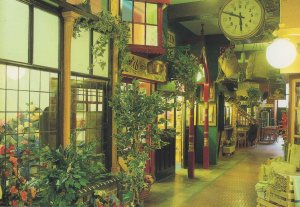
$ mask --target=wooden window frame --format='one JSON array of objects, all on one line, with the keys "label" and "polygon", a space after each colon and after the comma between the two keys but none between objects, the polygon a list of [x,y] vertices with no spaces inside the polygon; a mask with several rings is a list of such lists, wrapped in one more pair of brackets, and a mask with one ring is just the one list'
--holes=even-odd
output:
[{"label": "wooden window frame", "polygon": [[[140,53],[157,55],[161,55],[165,53],[165,49],[163,47],[163,27],[162,29],[163,23],[163,8],[162,10],[163,4],[170,4],[170,0],[133,0],[133,2],[139,2],[152,3],[157,4],[157,41],[158,45],[156,46],[144,45],[140,45],[130,44],[128,45],[132,53]],[[129,23],[132,24],[132,39],[134,35],[134,23],[133,18],[132,21]],[[131,17],[134,18],[134,14]],[[145,23],[145,25],[149,25],[147,24]],[[121,7],[120,10],[121,12]]]}]

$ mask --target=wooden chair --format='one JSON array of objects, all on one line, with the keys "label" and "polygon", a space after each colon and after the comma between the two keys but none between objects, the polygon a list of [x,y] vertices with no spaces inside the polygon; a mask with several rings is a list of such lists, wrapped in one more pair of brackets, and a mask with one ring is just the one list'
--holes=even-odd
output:
[{"label": "wooden chair", "polygon": [[237,146],[240,147],[240,146],[245,147],[247,146],[247,130],[239,130],[238,128],[236,137],[237,139]]}]

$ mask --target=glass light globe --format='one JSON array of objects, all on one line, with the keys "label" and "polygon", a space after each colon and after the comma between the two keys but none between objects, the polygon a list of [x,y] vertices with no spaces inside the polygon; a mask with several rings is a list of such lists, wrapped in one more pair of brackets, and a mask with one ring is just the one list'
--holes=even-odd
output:
[{"label": "glass light globe", "polygon": [[17,66],[7,66],[7,76],[11,79],[13,80],[17,80],[23,78],[26,72],[25,69],[16,67]]},{"label": "glass light globe", "polygon": [[274,41],[267,47],[266,56],[268,63],[275,68],[282,69],[280,68],[285,68],[292,64],[295,60],[297,53],[295,45],[287,39],[277,39]]}]

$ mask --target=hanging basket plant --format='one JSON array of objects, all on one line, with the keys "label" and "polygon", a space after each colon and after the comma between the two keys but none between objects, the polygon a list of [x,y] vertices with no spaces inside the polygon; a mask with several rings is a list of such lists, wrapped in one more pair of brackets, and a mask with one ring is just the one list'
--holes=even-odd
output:
[{"label": "hanging basket plant", "polygon": [[77,19],[74,25],[73,32],[73,37],[75,38],[80,37],[80,33],[83,31],[92,30],[101,34],[98,37],[93,46],[93,53],[95,60],[93,64],[88,67],[93,68],[95,64],[99,64],[102,69],[105,65],[105,62],[101,58],[104,54],[106,47],[110,40],[112,40],[114,45],[119,49],[120,58],[121,70],[127,70],[129,65],[129,53],[127,49],[128,40],[130,36],[129,33],[130,29],[128,23],[121,21],[120,17],[114,16],[109,12],[103,10],[97,17],[99,18],[96,20],[89,19],[85,17],[81,17]]},{"label": "hanging basket plant", "polygon": [[262,95],[261,91],[257,88],[252,87],[247,90],[248,100],[249,106],[251,106],[251,107],[259,104],[260,102],[261,97]]}]

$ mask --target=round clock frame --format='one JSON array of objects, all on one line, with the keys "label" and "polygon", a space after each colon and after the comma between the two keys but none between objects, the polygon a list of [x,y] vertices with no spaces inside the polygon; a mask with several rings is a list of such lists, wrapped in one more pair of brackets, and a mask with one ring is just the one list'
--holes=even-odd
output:
[{"label": "round clock frame", "polygon": [[229,40],[236,41],[240,41],[249,39],[257,34],[261,29],[264,23],[265,17],[265,13],[264,8],[262,4],[259,0],[227,0],[221,8],[219,14],[219,27],[224,34]]}]

